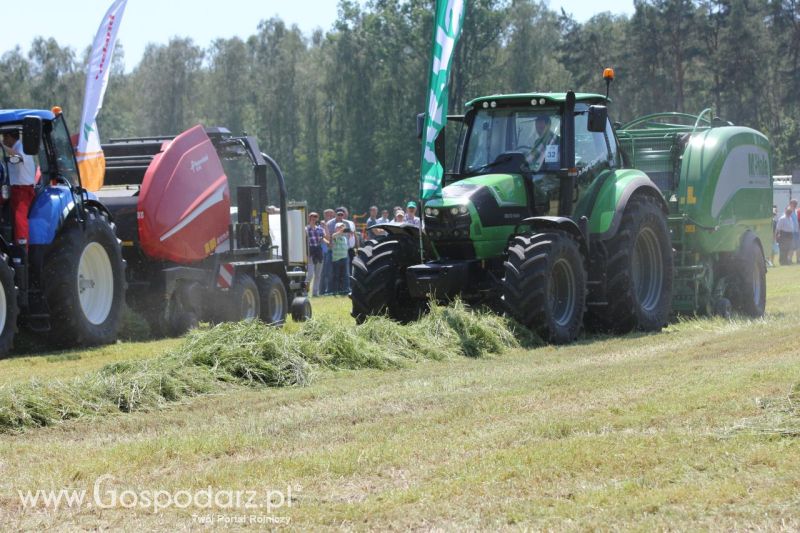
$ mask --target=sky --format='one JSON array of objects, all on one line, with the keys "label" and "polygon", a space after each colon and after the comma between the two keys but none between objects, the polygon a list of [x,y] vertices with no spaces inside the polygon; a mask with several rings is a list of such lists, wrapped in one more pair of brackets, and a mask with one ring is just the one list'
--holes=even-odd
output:
[{"label": "sky", "polygon": [[[131,70],[139,61],[148,43],[164,44],[173,36],[190,37],[200,46],[207,47],[215,38],[246,37],[255,33],[259,22],[276,15],[289,24],[297,24],[306,35],[316,28],[329,29],[337,17],[337,0],[129,0],[117,38],[123,46],[127,70]],[[79,54],[90,45],[105,11],[111,4],[111,0],[81,0],[75,3],[62,0],[29,0],[15,3],[13,10],[3,9],[4,20],[0,53],[10,50],[19,45],[26,53],[34,36],[54,37],[62,46],[69,45]],[[562,7],[579,21],[584,21],[599,12],[604,11],[630,15],[633,11],[633,0],[549,0],[550,8],[557,10]]]}]

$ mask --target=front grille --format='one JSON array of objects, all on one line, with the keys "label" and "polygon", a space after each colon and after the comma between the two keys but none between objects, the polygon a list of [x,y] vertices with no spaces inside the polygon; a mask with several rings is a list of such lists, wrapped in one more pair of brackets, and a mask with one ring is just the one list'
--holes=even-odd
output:
[{"label": "front grille", "polygon": [[429,237],[434,241],[445,240],[469,240],[470,235],[471,217],[469,213],[461,213],[454,215],[450,212],[450,208],[441,208],[437,216],[426,215],[425,220],[425,230]]},{"label": "front grille", "polygon": [[426,224],[425,229],[427,235],[434,242],[437,251],[442,258],[459,259],[469,259],[475,257],[475,251],[470,236],[471,217],[469,212],[453,214],[450,208],[441,208],[437,216],[428,215],[425,220]]}]

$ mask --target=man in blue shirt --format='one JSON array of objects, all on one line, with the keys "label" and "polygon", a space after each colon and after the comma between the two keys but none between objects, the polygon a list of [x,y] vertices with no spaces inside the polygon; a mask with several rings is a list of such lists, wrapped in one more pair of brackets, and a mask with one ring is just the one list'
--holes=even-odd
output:
[{"label": "man in blue shirt", "polygon": [[377,206],[372,206],[369,210],[369,216],[366,222],[367,238],[373,239],[377,236],[375,234],[370,228],[378,223],[378,210]]}]

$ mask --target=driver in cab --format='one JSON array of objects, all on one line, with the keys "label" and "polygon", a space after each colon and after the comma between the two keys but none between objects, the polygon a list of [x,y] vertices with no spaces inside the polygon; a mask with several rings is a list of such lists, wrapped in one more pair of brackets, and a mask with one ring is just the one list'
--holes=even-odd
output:
[{"label": "driver in cab", "polygon": [[553,145],[558,146],[558,135],[551,130],[551,117],[548,115],[541,115],[536,117],[535,122],[535,128],[537,137],[533,144],[530,151],[526,156],[526,161],[531,171],[538,172],[544,164],[547,147]]},{"label": "driver in cab", "polygon": [[33,157],[24,153],[19,131],[3,133],[2,141],[7,154],[9,179],[11,187],[10,202],[13,219],[14,241],[27,249],[27,243],[29,234],[28,219],[28,214],[35,195],[34,187],[35,183],[36,167]]}]

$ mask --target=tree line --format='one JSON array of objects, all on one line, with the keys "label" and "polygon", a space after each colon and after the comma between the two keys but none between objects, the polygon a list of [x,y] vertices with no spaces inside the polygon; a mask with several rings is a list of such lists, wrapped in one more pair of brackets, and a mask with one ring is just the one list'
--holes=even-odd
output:
[{"label": "tree line", "polygon": [[[136,68],[126,74],[123,64],[124,48],[119,45],[98,127],[103,138],[177,133],[197,124],[225,126],[233,132],[255,135],[263,148],[284,168],[291,198],[307,200],[313,209],[343,204],[362,212],[372,203],[387,207],[417,196],[420,149],[415,133],[415,114],[424,109],[433,19],[433,0],[372,0],[365,6],[350,0],[340,0],[337,19],[331,28],[307,34],[275,17],[262,20],[249,38],[218,39],[205,49],[188,38],[173,38],[166,44],[149,44]],[[502,92],[565,91],[604,92],[603,67],[613,66],[618,76],[612,87],[611,115],[622,122],[647,113],[669,111],[697,113],[710,105],[724,119],[764,131],[774,143],[774,173],[789,173],[800,166],[800,7],[797,0],[637,0],[631,17],[602,12],[582,23],[535,0],[468,0],[463,36],[456,51],[450,90],[450,113],[462,113],[464,103],[475,96]],[[62,106],[74,132],[80,115],[88,49],[80,53],[49,38],[36,37],[26,55],[19,47],[0,56],[0,108]]]}]

